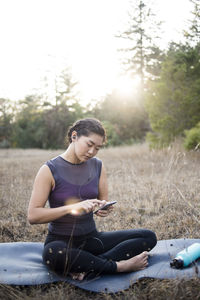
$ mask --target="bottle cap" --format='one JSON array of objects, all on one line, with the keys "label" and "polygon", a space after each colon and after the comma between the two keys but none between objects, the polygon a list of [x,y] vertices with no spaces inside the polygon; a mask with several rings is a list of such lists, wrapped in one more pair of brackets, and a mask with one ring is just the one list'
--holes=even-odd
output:
[{"label": "bottle cap", "polygon": [[173,267],[177,268],[178,269],[183,268],[184,263],[182,259],[178,258],[180,259],[175,258],[175,260],[174,258],[172,262],[170,262],[170,266]]}]

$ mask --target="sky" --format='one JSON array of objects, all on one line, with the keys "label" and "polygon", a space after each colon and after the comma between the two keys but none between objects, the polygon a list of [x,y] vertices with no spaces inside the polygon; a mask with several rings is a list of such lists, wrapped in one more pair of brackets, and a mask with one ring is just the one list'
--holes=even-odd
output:
[{"label": "sky", "polygon": [[[122,46],[123,41],[114,36],[126,29],[129,18],[127,13],[130,9],[130,0],[0,0],[0,97],[17,100],[40,90],[47,92],[53,102],[55,81],[63,68],[69,67],[74,80],[78,82],[79,98],[83,105],[93,99],[99,99],[104,96],[117,86],[125,93],[129,89],[130,79],[124,73],[118,49]],[[190,0],[154,0],[157,18],[164,21],[161,44],[164,48],[170,40],[180,41],[182,28],[186,28],[191,6]],[[46,86],[43,77],[47,77]],[[135,78],[135,86],[139,80]]]}]

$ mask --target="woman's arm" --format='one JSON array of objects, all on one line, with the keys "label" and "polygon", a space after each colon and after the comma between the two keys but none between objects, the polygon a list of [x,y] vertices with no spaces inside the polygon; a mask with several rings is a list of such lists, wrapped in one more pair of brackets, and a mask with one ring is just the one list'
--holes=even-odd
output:
[{"label": "woman's arm", "polygon": [[55,184],[53,177],[50,170],[47,165],[43,165],[40,169],[35,179],[31,196],[28,209],[28,220],[30,224],[36,224],[47,223],[54,220],[59,218],[67,214],[72,214],[75,210],[77,215],[82,213],[82,211],[87,213],[93,210],[96,206],[101,204],[101,201],[95,199],[82,201],[75,204],[62,206],[55,208],[45,208],[46,203],[50,192]]}]

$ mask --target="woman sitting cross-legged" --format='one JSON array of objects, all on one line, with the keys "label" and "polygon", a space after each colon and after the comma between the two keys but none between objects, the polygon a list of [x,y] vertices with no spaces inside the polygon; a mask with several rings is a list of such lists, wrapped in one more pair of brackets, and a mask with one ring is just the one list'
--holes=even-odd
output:
[{"label": "woman sitting cross-legged", "polygon": [[[43,255],[43,261],[50,269],[60,275],[65,276],[69,274],[75,279],[81,280],[87,272],[92,274],[127,272],[142,270],[148,266],[148,252],[155,246],[157,241],[155,233],[146,229],[132,229],[107,232],[101,232],[97,230],[93,216],[95,211],[102,206],[108,201],[108,190],[106,178],[106,172],[101,160],[95,157],[97,153],[104,143],[106,139],[105,131],[99,120],[87,118],[77,121],[68,131],[69,146],[64,153],[48,161],[41,167],[36,176],[30,201],[28,211],[28,219],[31,224],[49,223],[48,230],[48,234],[45,241]],[[114,207],[112,206],[106,210],[99,210],[95,214],[99,217],[108,217]],[[44,207],[48,199],[50,207]]]}]

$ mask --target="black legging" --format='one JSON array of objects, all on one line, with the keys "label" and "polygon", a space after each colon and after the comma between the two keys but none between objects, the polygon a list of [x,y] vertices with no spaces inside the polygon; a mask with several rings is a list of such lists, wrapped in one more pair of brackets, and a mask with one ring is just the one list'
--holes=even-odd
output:
[{"label": "black legging", "polygon": [[95,231],[85,236],[66,238],[62,236],[49,233],[46,240],[43,253],[43,261],[51,270],[61,275],[65,275],[69,272],[73,272],[77,273],[84,272],[94,272],[95,274],[106,273],[117,273],[117,268],[116,261],[126,260],[143,252],[144,251],[149,251],[156,245],[157,241],[155,233],[149,230],[143,229],[129,229],[131,230],[126,230],[107,232],[99,232]]}]

